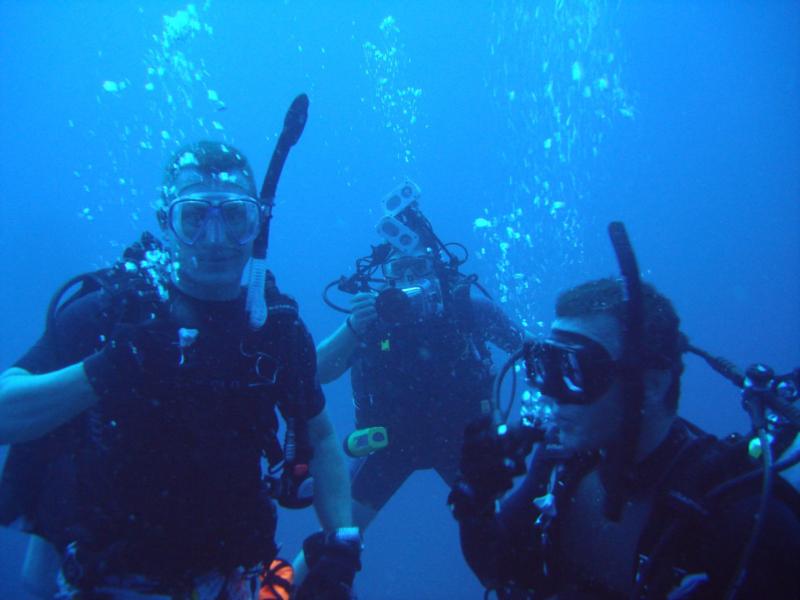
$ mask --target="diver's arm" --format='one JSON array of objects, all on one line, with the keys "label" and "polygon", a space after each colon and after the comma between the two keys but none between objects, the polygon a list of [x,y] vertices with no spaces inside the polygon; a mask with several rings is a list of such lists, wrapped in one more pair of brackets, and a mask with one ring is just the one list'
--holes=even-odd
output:
[{"label": "diver's arm", "polygon": [[462,517],[458,519],[461,547],[466,562],[484,586],[492,589],[505,581],[503,570],[504,560],[503,554],[507,547],[504,533],[498,520],[492,511],[481,515],[472,515],[466,518]]},{"label": "diver's arm", "polygon": [[341,450],[332,425],[325,409],[308,421],[309,439],[314,451],[310,464],[310,469],[314,479],[314,504],[320,523],[325,530],[331,530],[353,526],[349,477]]},{"label": "diver's arm", "polygon": [[501,490],[510,486],[511,481],[503,476],[496,478],[492,474],[503,470],[498,461],[507,455],[502,451],[483,435],[491,420],[484,419],[470,424],[465,431],[465,438],[460,470],[462,478],[455,485],[449,499],[454,516],[458,522],[462,551],[469,566],[488,589],[503,588],[511,584],[533,589],[540,589],[545,586],[541,576],[542,570],[541,539],[534,526],[540,513],[533,499],[543,494],[546,481],[541,478],[550,471],[549,464],[539,459],[542,447],[537,445],[530,460],[532,465],[519,485],[500,502],[494,501]]},{"label": "diver's arm", "polygon": [[58,591],[57,577],[61,562],[61,555],[55,547],[44,539],[36,535],[30,535],[27,550],[20,576],[22,586],[28,593],[37,598],[48,599],[53,599]]},{"label": "diver's arm", "polygon": [[13,367],[0,374],[0,444],[7,444],[31,441],[44,435],[69,421],[97,402],[98,398],[88,380],[82,364],[78,363],[53,372],[35,375],[20,367]]},{"label": "diver's arm", "polygon": [[360,344],[360,336],[364,335],[371,324],[377,320],[377,314],[375,306],[376,296],[373,292],[361,292],[354,295],[351,301],[351,313],[333,334],[321,342],[317,348],[317,359],[319,376],[321,383],[328,383],[338,378],[350,367],[353,354]]},{"label": "diver's arm", "polygon": [[516,324],[511,319],[499,305],[483,297],[474,297],[472,301],[476,323],[483,329],[487,341],[510,354],[519,349],[522,345],[525,335],[524,329]]},{"label": "diver's arm", "polygon": [[[324,531],[313,534],[304,541],[303,548],[293,561],[297,597],[307,598],[352,597],[349,593],[343,594],[344,588],[350,589],[356,572],[360,569],[360,537],[353,525],[349,479],[342,454],[333,429],[325,409],[308,421],[309,439],[314,451],[310,464],[311,473],[314,477],[314,505],[320,523]],[[334,589],[340,590],[338,594],[329,594]]]},{"label": "diver's arm", "polygon": [[329,383],[337,379],[349,369],[352,356],[359,344],[359,339],[345,321],[331,335],[320,342],[316,349],[318,374],[322,384]]},{"label": "diver's arm", "polygon": [[485,587],[492,589],[505,587],[513,583],[525,587],[539,587],[535,582],[537,573],[540,569],[541,565],[536,536],[532,528],[533,521],[523,522],[515,515],[509,515],[507,507],[497,511],[490,509],[466,516],[461,514],[458,520],[461,547],[466,562]]}]

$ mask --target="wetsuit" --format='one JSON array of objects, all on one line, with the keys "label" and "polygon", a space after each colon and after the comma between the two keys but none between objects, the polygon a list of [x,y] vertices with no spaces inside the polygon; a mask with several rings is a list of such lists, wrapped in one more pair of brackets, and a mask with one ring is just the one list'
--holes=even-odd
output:
[{"label": "wetsuit", "polygon": [[[493,509],[456,511],[460,522],[462,548],[469,565],[487,587],[496,590],[501,598],[663,598],[680,588],[683,593],[670,598],[723,598],[734,576],[758,508],[760,479],[713,499],[703,496],[719,484],[755,467],[741,444],[728,445],[678,418],[664,442],[642,462],[628,480],[628,501],[618,524],[605,519],[603,486],[596,456],[582,456],[564,461],[542,447],[535,448],[527,477],[496,513]],[[800,507],[797,493],[778,477],[762,531],[738,598],[800,598]],[[550,517],[543,508],[548,490],[555,495],[556,514]]]},{"label": "wetsuit", "polygon": [[387,428],[389,447],[353,463],[352,493],[355,501],[378,511],[415,470],[433,468],[449,485],[455,480],[464,428],[472,419],[489,412],[493,377],[491,355],[486,343],[490,343],[507,352],[515,351],[522,344],[522,333],[496,304],[485,299],[467,296],[450,304],[443,315],[429,318],[411,325],[389,326],[379,321],[368,331],[353,358],[351,373],[357,428],[383,426]]},{"label": "wetsuit", "polygon": [[[228,302],[201,302],[171,288],[169,300],[160,309],[159,319],[180,321],[177,325],[198,330],[197,340],[183,351],[181,367],[170,370],[168,379],[144,380],[112,399],[104,398],[84,413],[40,439],[11,447],[0,490],[0,517],[5,524],[21,518],[27,530],[43,536],[80,567],[66,574],[75,589],[92,589],[110,578],[119,582],[129,575],[144,576],[148,586],[172,594],[191,591],[195,578],[212,571],[220,573],[269,562],[275,556],[275,510],[262,481],[262,458],[278,450],[276,404],[285,418],[287,411],[303,423],[321,412],[325,402],[317,379],[314,344],[295,310],[274,309],[263,329],[252,333],[247,327],[243,298]],[[100,349],[120,318],[117,300],[102,288],[68,303],[41,339],[14,365],[37,375],[79,362]]]}]

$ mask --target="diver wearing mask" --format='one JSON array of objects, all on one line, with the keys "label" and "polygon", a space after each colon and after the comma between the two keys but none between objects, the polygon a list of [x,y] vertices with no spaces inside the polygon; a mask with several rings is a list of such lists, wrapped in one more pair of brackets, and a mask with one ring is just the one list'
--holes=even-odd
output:
[{"label": "diver wearing mask", "polygon": [[[313,343],[292,298],[280,292],[268,271],[258,291],[265,306],[264,322],[254,329],[248,313],[242,273],[267,225],[270,206],[257,191],[251,166],[243,155],[226,143],[202,141],[181,147],[167,165],[157,217],[165,243],[146,233],[113,267],[73,278],[53,296],[43,337],[10,368],[0,374],[0,444],[12,444],[0,481],[0,525],[19,525],[36,536],[25,576],[37,595],[57,598],[244,600],[263,599],[290,585],[274,539],[278,507],[299,507],[301,474],[314,476],[314,498],[323,530],[305,541],[311,572],[293,598],[310,598],[350,598],[354,574],[359,570],[360,538],[352,526],[347,471],[317,378]],[[283,449],[278,438],[279,418],[287,433]],[[278,173],[265,179],[274,193]]]},{"label": "diver wearing mask", "polygon": [[[639,281],[639,271],[623,226],[617,222],[609,228],[624,278],[590,281],[560,294],[556,304],[556,319],[546,340],[530,341],[502,368],[500,379],[522,358],[534,393],[523,396],[521,428],[487,418],[470,424],[465,434],[460,477],[448,499],[460,529],[464,557],[483,584],[499,598],[708,599],[713,598],[800,598],[797,558],[800,551],[800,496],[777,474],[800,460],[800,455],[773,462],[800,429],[800,415],[796,407],[798,374],[779,377],[759,364],[741,374],[730,364],[691,345],[679,329],[679,319],[670,301],[649,284]],[[753,421],[751,435],[717,439],[677,415],[685,351],[704,357],[712,367],[742,388],[742,402]],[[497,501],[527,469],[527,475],[512,493]]]},{"label": "diver wearing mask", "polygon": [[[458,247],[467,255],[461,244],[443,244],[419,208],[420,189],[408,180],[386,196],[377,231],[387,242],[373,248],[372,254],[357,261],[355,275],[332,282],[324,294],[329,305],[348,314],[341,326],[317,347],[320,379],[329,383],[350,369],[354,403],[356,431],[345,440],[345,451],[356,459],[351,473],[355,523],[363,530],[414,470],[434,468],[448,485],[455,481],[464,428],[471,419],[490,412],[494,371],[488,343],[510,353],[521,347],[523,334],[479,286],[476,276],[465,276],[458,269],[467,259],[455,255],[451,249]],[[350,309],[341,308],[328,300],[327,293],[334,286],[352,295]]]}]

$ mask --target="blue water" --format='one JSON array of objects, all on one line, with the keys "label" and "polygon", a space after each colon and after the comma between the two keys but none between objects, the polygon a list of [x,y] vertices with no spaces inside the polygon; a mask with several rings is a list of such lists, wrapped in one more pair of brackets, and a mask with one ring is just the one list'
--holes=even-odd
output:
[{"label": "blue water", "polygon": [[[297,296],[312,334],[320,340],[340,319],[319,300],[323,285],[343,273],[378,240],[373,230],[383,194],[408,176],[423,188],[422,206],[442,239],[464,242],[473,256],[469,264],[513,315],[535,332],[550,320],[555,292],[582,280],[616,272],[604,227],[612,219],[625,220],[645,275],[674,300],[691,340],[744,366],[759,359],[784,372],[800,364],[800,9],[798,2],[621,2],[549,0],[538,2],[214,2],[188,11],[184,2],[0,2],[0,277],[4,292],[0,298],[0,366],[7,367],[40,335],[49,294],[69,276],[108,264],[144,229],[156,229],[151,209],[164,163],[180,141],[208,137],[227,140],[245,151],[261,178],[287,108],[296,93],[307,92],[311,101],[309,122],[280,182],[269,260],[282,288]],[[361,598],[479,598],[482,591],[460,556],[456,527],[444,504],[447,488],[431,473],[418,473],[399,491],[369,530],[358,588]],[[718,435],[747,427],[734,389],[695,359],[688,359],[681,412]],[[26,538],[4,530],[0,534],[0,597],[25,598],[16,581]],[[315,525],[311,511],[281,514],[278,538],[291,555]],[[337,430],[347,432],[352,419],[348,382],[343,380],[325,388]]]}]

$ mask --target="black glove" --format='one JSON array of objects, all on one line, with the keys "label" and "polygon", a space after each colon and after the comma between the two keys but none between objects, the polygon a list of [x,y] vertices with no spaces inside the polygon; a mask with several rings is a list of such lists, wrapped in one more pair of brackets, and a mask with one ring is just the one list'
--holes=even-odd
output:
[{"label": "black glove", "polygon": [[456,518],[460,518],[460,514],[482,512],[491,509],[496,498],[508,490],[513,486],[513,478],[526,472],[526,456],[530,453],[533,443],[542,436],[540,430],[523,427],[512,429],[504,425],[499,426],[489,417],[482,417],[469,424],[465,430],[464,442],[460,464],[460,475],[448,500],[456,514]]},{"label": "black glove", "polygon": [[360,556],[361,550],[361,538],[357,528],[344,528],[331,532],[319,532],[310,536],[304,541],[303,548],[306,562],[309,568],[309,574],[297,591],[296,600],[349,600],[353,598],[352,588],[355,575],[361,568]]},{"label": "black glove", "polygon": [[106,343],[101,350],[85,359],[83,365],[89,381],[97,395],[102,399],[112,400],[126,395],[147,385],[157,384],[169,378],[179,368],[181,361],[178,328],[164,319],[155,318],[136,323],[116,323]]}]

